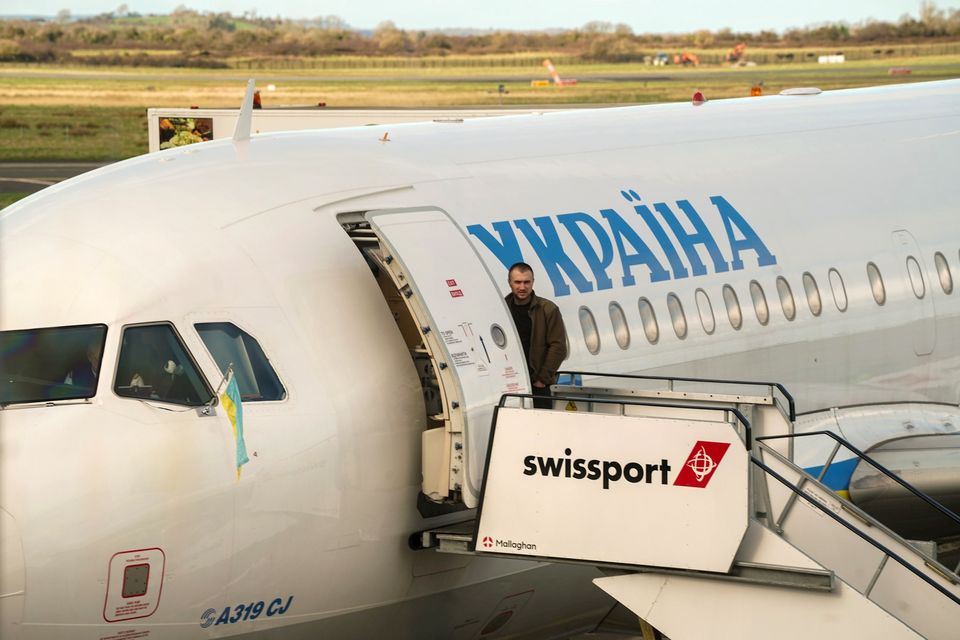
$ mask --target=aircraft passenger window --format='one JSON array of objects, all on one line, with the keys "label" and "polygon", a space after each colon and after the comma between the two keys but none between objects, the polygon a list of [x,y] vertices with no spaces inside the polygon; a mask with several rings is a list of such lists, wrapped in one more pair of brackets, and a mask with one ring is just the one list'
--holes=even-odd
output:
[{"label": "aircraft passenger window", "polygon": [[867,273],[871,288],[871,291],[876,303],[881,306],[885,303],[886,294],[883,280],[878,268],[872,261],[867,264]]},{"label": "aircraft passenger window", "polygon": [[750,289],[751,297],[758,322],[762,325],[767,325],[769,321],[769,308],[764,293],[760,284],[755,280],[750,282]]},{"label": "aircraft passenger window", "polygon": [[659,329],[654,310],[652,304],[645,298],[640,298],[638,302],[638,306],[645,335],[648,341],[652,344],[657,344],[659,336]]},{"label": "aircraft passenger window", "polygon": [[107,329],[104,324],[93,325],[0,331],[0,407],[10,404],[84,399],[95,396]]},{"label": "aircraft passenger window", "polygon": [[630,342],[630,333],[629,328],[625,314],[621,306],[615,302],[611,302],[609,306],[609,310],[611,321],[613,327],[616,340],[621,349],[628,349]]},{"label": "aircraft passenger window", "polygon": [[785,317],[789,321],[793,321],[796,316],[796,307],[795,300],[788,282],[783,276],[777,276],[776,285],[781,304],[781,307]]},{"label": "aircraft passenger window", "polygon": [[216,362],[222,374],[226,374],[228,367],[232,364],[243,402],[281,400],[285,398],[286,393],[274,369],[256,339],[232,323],[226,322],[200,323],[195,325],[197,332]]},{"label": "aircraft passenger window", "polygon": [[925,294],[925,283],[923,278],[922,271],[917,260],[912,256],[908,256],[906,262],[906,266],[911,284],[916,297],[921,300]]},{"label": "aircraft passenger window", "polygon": [[953,287],[953,280],[951,271],[948,263],[943,253],[937,252],[934,257],[937,271],[943,291],[948,294],[952,293]]},{"label": "aircraft passenger window", "polygon": [[841,312],[847,311],[848,300],[843,281],[841,276],[835,268],[831,268],[828,273],[828,276],[834,300],[837,307]]},{"label": "aircraft passenger window", "polygon": [[124,329],[114,385],[114,391],[118,396],[193,406],[202,406],[214,398],[212,393],[171,324],[129,326]]},{"label": "aircraft passenger window", "polygon": [[678,338],[683,339],[687,336],[687,323],[681,302],[676,294],[670,293],[667,297],[667,304],[674,330]]},{"label": "aircraft passenger window", "polygon": [[803,284],[809,308],[811,312],[814,316],[819,316],[822,311],[822,302],[818,287],[814,278],[808,271],[803,274]]},{"label": "aircraft passenger window", "polygon": [[738,330],[742,327],[742,313],[738,298],[732,286],[728,285],[724,285],[722,292],[728,318],[733,329]]},{"label": "aircraft passenger window", "polygon": [[600,351],[600,338],[595,319],[592,313],[587,307],[584,306],[579,308],[579,318],[584,338],[585,345],[590,353],[595,355]]},{"label": "aircraft passenger window", "polygon": [[715,317],[709,297],[703,289],[696,289],[695,298],[702,326],[704,330],[708,335],[712,335],[715,329]]}]

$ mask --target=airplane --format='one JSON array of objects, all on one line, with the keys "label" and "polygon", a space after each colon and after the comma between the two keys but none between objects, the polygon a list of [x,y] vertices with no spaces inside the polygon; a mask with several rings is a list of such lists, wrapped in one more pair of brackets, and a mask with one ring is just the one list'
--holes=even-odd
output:
[{"label": "airplane", "polygon": [[[503,393],[529,393],[526,365],[505,303],[507,266],[520,259],[534,266],[536,292],[555,301],[563,313],[569,340],[568,371],[782,381],[797,399],[797,430],[833,429],[946,500],[956,496],[960,382],[960,226],[956,221],[960,190],[960,80],[826,92],[804,88],[765,97],[525,115],[490,119],[249,135],[250,89],[236,136],[130,159],[51,186],[0,213],[0,407],[0,636],[6,640],[255,637],[415,638],[564,637],[596,628],[617,604],[590,582],[603,574],[595,567],[432,553],[411,548],[411,534],[468,518],[477,505],[492,409]],[[848,464],[832,486],[902,521],[910,519]],[[241,390],[247,463],[238,468],[236,439],[218,398],[229,368]],[[97,374],[90,385],[71,372],[86,362]],[[815,469],[820,452],[798,448],[797,457]]]}]

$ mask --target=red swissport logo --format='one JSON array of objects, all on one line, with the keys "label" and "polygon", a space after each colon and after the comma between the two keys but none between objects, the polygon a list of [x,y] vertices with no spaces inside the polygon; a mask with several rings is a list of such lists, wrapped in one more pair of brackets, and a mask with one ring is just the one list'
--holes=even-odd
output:
[{"label": "red swissport logo", "polygon": [[482,543],[485,548],[489,548],[493,546],[493,541],[491,537],[489,536],[485,536],[482,541]]},{"label": "red swissport logo", "polygon": [[699,488],[705,488],[709,482],[729,447],[730,443],[702,441],[698,441],[694,446],[679,473],[673,486],[685,486]]}]

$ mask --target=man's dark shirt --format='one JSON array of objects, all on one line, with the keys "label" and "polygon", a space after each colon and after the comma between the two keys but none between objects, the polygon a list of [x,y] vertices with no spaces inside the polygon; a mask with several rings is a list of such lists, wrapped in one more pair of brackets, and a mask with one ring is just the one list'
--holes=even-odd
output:
[{"label": "man's dark shirt", "polygon": [[529,315],[529,303],[526,305],[517,305],[511,301],[510,308],[516,328],[521,342],[525,358],[529,360],[531,333],[532,327],[532,321]]}]

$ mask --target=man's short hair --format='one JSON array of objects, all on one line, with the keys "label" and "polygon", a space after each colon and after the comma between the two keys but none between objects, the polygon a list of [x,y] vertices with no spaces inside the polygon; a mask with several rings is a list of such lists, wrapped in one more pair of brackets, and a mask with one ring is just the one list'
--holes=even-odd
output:
[{"label": "man's short hair", "polygon": [[508,273],[508,278],[514,270],[518,270],[521,272],[530,272],[533,276],[533,271],[532,267],[528,264],[524,262],[516,262],[509,268]]}]

